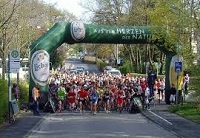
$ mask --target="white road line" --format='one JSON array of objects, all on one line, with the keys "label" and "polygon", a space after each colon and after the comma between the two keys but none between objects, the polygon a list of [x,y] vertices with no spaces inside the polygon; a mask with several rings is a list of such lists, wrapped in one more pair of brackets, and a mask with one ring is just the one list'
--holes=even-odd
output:
[{"label": "white road line", "polygon": [[168,124],[173,125],[172,123],[160,116],[151,111],[148,111],[157,117],[163,120],[168,123]]}]

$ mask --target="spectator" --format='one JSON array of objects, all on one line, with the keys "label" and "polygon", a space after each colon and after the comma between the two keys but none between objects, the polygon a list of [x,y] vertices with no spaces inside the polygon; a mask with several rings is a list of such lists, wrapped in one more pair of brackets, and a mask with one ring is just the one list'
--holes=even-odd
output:
[{"label": "spectator", "polygon": [[151,98],[154,97],[154,90],[155,80],[157,79],[157,75],[155,74],[151,68],[150,67],[148,74],[147,82],[148,80],[148,86],[150,90],[150,96]]},{"label": "spectator", "polygon": [[175,104],[176,96],[176,89],[173,83],[172,86],[170,90],[170,102],[171,104]]},{"label": "spectator", "polygon": [[150,109],[150,100],[149,102],[150,98],[150,90],[148,86],[147,86],[145,90],[144,99],[144,104],[145,108]]},{"label": "spectator", "polygon": [[188,90],[189,79],[190,79],[188,74],[187,73],[184,77],[184,81],[183,85],[184,93],[187,94]]},{"label": "spectator", "polygon": [[19,88],[17,84],[15,83],[14,83],[12,88],[12,92],[16,101],[18,101],[19,97]]},{"label": "spectator", "polygon": [[35,85],[32,90],[33,105],[33,111],[34,115],[40,115],[39,110],[39,101],[40,95],[39,88],[39,84],[35,84]]}]

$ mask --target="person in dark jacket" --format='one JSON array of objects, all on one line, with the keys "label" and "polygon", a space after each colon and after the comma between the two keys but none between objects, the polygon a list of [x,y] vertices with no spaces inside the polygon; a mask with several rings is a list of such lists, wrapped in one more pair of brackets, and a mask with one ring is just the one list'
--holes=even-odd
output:
[{"label": "person in dark jacket", "polygon": [[12,88],[12,92],[16,101],[18,101],[19,97],[19,88],[17,84],[15,83],[14,83]]},{"label": "person in dark jacket", "polygon": [[156,72],[155,74],[151,68],[150,67],[148,74],[147,83],[148,81],[148,86],[150,90],[150,98],[153,98],[154,96],[154,89],[155,81],[157,78]]},{"label": "person in dark jacket", "polygon": [[170,90],[170,102],[171,104],[175,104],[176,96],[176,89],[173,83],[172,86]]}]

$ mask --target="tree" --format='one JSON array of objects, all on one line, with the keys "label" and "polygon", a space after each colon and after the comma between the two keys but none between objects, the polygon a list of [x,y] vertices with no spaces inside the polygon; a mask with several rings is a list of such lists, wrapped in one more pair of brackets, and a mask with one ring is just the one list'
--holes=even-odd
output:
[{"label": "tree", "polygon": [[4,0],[0,2],[0,12],[1,10],[0,19],[0,40],[1,44],[0,49],[0,57],[2,60],[2,78],[4,81],[5,77],[6,61],[7,55],[9,48],[9,46],[8,46],[14,35],[12,34],[14,33],[9,27],[10,24],[12,24],[12,19],[14,14],[15,14],[17,6],[18,5],[17,0],[12,1],[8,1]]},{"label": "tree", "polygon": [[0,57],[2,60],[2,79],[5,79],[6,59],[8,54],[10,50],[15,49],[19,49],[22,57],[26,57],[29,56],[29,47],[31,44],[33,42],[40,36],[47,31],[50,27],[54,25],[55,22],[60,21],[64,21],[68,20],[73,17],[73,15],[67,12],[66,13],[59,10],[54,7],[54,6],[46,4],[39,0],[33,0],[29,1],[25,0],[2,0],[0,3],[0,44],[1,42],[0,49]]}]

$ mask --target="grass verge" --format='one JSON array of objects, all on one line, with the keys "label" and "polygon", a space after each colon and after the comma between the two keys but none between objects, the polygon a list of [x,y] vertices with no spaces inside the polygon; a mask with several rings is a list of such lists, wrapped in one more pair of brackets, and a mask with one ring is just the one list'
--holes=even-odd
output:
[{"label": "grass verge", "polygon": [[170,112],[175,113],[181,116],[197,123],[200,123],[200,109],[198,104],[196,103],[190,102],[186,102],[188,103],[184,103],[183,105],[174,106],[170,106],[169,109]]}]

